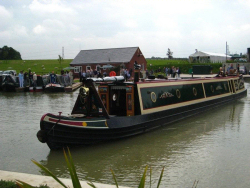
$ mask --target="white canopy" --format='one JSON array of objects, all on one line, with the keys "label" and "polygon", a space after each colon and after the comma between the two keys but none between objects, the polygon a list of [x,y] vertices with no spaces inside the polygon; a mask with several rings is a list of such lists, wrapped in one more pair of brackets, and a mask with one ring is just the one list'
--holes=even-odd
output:
[{"label": "white canopy", "polygon": [[189,58],[190,62],[192,62],[196,60],[196,61],[203,62],[207,62],[209,61],[214,63],[219,62],[226,62],[226,58],[228,61],[231,57],[231,56],[223,54],[217,53],[204,52],[200,51],[197,50],[195,53],[190,55]]}]

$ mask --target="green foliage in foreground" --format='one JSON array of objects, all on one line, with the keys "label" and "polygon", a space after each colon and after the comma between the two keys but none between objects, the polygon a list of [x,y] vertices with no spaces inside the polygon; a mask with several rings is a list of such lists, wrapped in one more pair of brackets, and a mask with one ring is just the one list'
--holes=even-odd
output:
[{"label": "green foliage in foreground", "polygon": [[10,181],[0,180],[0,188],[16,188],[17,187],[15,183],[16,182]]},{"label": "green foliage in foreground", "polygon": [[[65,150],[63,150],[64,152],[64,156],[68,167],[72,182],[74,188],[81,188],[81,185],[78,177],[76,171],[71,154],[69,149],[68,148],[68,153],[65,152]],[[32,162],[35,164],[42,170],[47,174],[55,179],[58,183],[62,185],[62,187],[67,188],[67,186],[61,181],[50,171],[45,167],[36,161],[32,159]],[[143,174],[143,175],[139,184],[138,188],[144,188],[145,186],[146,174],[148,167],[147,165],[146,167]],[[16,180],[17,185],[23,188],[32,188],[34,187],[22,181],[18,180]],[[164,168],[163,167],[157,186],[157,188],[159,188],[162,178],[164,170]],[[115,176],[114,172],[111,170],[115,183],[115,184],[117,188],[119,187]],[[88,185],[94,188],[97,188],[92,182],[88,182]],[[151,186],[151,169],[150,171],[150,188]]]},{"label": "green foliage in foreground", "polygon": [[[10,181],[0,180],[0,188],[18,188],[17,184],[13,181]],[[45,185],[41,185],[37,188],[49,188],[49,186]]]}]

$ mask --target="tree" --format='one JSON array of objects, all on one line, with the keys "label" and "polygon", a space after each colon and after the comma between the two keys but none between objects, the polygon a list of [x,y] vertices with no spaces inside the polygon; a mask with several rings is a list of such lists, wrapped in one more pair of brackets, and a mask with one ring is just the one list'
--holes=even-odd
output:
[{"label": "tree", "polygon": [[60,65],[61,70],[62,68],[62,63],[63,59],[59,54],[58,57],[59,55],[58,61]]},{"label": "tree", "polygon": [[11,47],[5,46],[2,47],[4,48],[0,48],[0,60],[22,60],[20,53]]},{"label": "tree", "polygon": [[167,55],[169,59],[173,59],[173,52],[170,52],[172,51],[168,48],[167,54],[165,55]]}]

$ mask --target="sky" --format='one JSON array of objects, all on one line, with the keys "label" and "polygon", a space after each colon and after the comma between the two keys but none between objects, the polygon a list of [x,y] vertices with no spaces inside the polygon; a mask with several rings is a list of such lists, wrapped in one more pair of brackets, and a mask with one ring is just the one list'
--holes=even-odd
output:
[{"label": "sky", "polygon": [[21,53],[22,59],[58,59],[58,55],[64,55],[64,59],[73,59],[82,50],[113,48],[130,47],[139,47],[146,58],[155,57],[166,57],[168,47],[173,53],[173,57],[178,58],[184,58],[195,52],[195,49],[206,52],[221,53],[226,54],[226,41],[228,45],[230,53],[246,53],[250,45],[250,0],[66,0],[0,0],[0,48],[6,45],[13,48]]}]

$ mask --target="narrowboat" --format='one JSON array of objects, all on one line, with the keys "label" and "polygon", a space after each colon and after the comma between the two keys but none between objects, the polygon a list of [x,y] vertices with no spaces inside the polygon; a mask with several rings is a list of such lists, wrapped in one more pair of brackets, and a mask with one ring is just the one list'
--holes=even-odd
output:
[{"label": "narrowboat", "polygon": [[61,84],[60,79],[61,81],[60,77],[61,79],[60,75],[57,75],[53,73],[51,74],[44,79],[46,79],[45,92],[65,92],[64,86]]},{"label": "narrowboat", "polygon": [[19,84],[18,77],[14,76],[14,75],[6,73],[7,74],[3,74],[2,77],[2,90],[4,91],[11,92],[15,92],[16,90],[19,86]]},{"label": "narrowboat", "polygon": [[32,92],[39,92],[44,91],[45,87],[42,76],[38,75],[37,76],[37,82],[35,86],[33,82],[32,84],[29,88],[29,91]]},{"label": "narrowboat", "polygon": [[48,147],[52,150],[68,146],[69,147],[93,144],[113,140],[124,138],[144,133],[157,128],[174,122],[203,112],[234,100],[239,99],[247,95],[247,90],[245,89],[243,77],[235,75],[223,77],[203,78],[177,79],[139,79],[136,69],[135,80],[132,82],[126,82],[123,76],[119,76],[100,78],[92,78],[85,80],[81,88],[73,109],[71,115],[65,116],[60,113],[54,114],[48,113],[42,116],[40,123],[40,129],[37,134],[39,141],[43,143],[47,143]]}]

